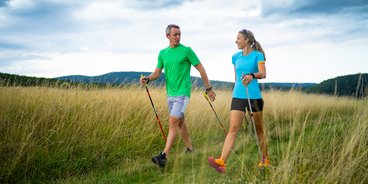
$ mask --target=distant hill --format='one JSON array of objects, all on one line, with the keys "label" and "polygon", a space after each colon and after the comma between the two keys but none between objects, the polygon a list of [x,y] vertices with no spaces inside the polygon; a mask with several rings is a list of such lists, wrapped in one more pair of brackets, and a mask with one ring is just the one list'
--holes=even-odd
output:
[{"label": "distant hill", "polygon": [[[121,86],[134,84],[138,84],[141,74],[146,76],[150,74],[149,72],[113,72],[105,74],[98,76],[91,76],[75,75],[65,76],[54,78],[44,78],[32,77],[17,75],[12,74],[0,73],[0,86],[66,86],[70,87],[74,86],[85,87],[96,87],[117,86]],[[273,89],[286,90],[292,89],[304,90],[317,84],[313,83],[260,83],[260,88],[263,90]],[[211,85],[216,88],[225,89],[232,89],[234,85],[234,82],[216,81],[211,81]],[[192,82],[194,87],[203,88],[203,82],[201,78],[197,77],[192,77]],[[159,79],[152,82],[151,85],[157,86],[164,85],[165,80],[164,78],[164,74],[162,74]]]},{"label": "distant hill", "polygon": [[0,85],[3,86],[33,86],[52,85],[58,83],[60,83],[60,80],[55,79],[45,78],[32,77],[16,75],[3,73],[0,73]]},{"label": "distant hill", "polygon": [[[75,82],[90,83],[100,83],[114,85],[123,85],[128,84],[139,83],[139,81],[141,74],[144,75],[148,75],[151,73],[145,72],[112,72],[110,73],[109,73],[97,76],[92,76],[74,75],[64,76],[55,78],[55,79]],[[161,75],[161,76],[158,80],[154,81],[154,84],[159,85],[163,83],[164,83],[164,75]]]},{"label": "distant hill", "polygon": [[326,80],[317,85],[311,87],[307,89],[306,88],[306,92],[311,93],[326,94],[331,95],[342,96],[363,97],[367,97],[368,95],[368,74],[366,73],[362,74],[358,73],[358,74],[349,75],[336,77],[336,78]]},{"label": "distant hill", "polygon": [[[147,76],[151,74],[150,72],[112,72],[110,73],[109,73],[97,76],[89,76],[75,75],[65,76],[54,78],[56,79],[69,81],[73,82],[94,83],[101,83],[111,85],[122,85],[139,84],[139,80],[141,76],[142,75]],[[214,87],[229,88],[233,86],[233,83],[229,82],[215,81],[211,81],[211,83]],[[164,85],[165,79],[165,77],[164,72],[160,77],[160,78],[152,82],[149,84],[157,86]],[[197,77],[191,77],[193,85],[194,86],[198,87],[202,87],[203,85],[201,78]]]},{"label": "distant hill", "polygon": [[[93,76],[73,75],[54,78],[43,78],[23,76],[3,73],[0,73],[0,86],[61,86],[65,85],[69,87],[75,86],[88,88],[93,87],[121,86],[139,83],[139,79],[141,75],[149,75],[149,72],[112,72],[98,76]],[[339,96],[364,97],[368,96],[368,73],[360,74],[341,76],[323,81],[319,84],[313,83],[260,83],[260,89],[265,90],[271,89],[286,90],[295,89],[310,93],[333,95]],[[234,82],[216,81],[211,81],[211,84],[216,88],[232,89],[234,85]],[[196,87],[203,88],[203,83],[200,77],[192,77],[193,86]],[[164,74],[157,80],[152,82],[151,85],[164,85]]]},{"label": "distant hill", "polygon": [[[92,83],[100,83],[116,85],[123,85],[135,83],[138,83],[140,78],[141,74],[146,76],[150,74],[150,72],[112,72],[103,75],[97,76],[90,76],[74,75],[58,77],[56,79],[71,81],[75,82]],[[299,89],[303,90],[309,87],[316,85],[315,83],[260,83],[261,89],[275,89],[288,90],[292,88]],[[216,88],[225,88],[232,89],[234,85],[234,82],[216,81],[211,81],[211,85]],[[191,77],[193,85],[194,86],[199,88],[203,87],[203,80],[199,77]],[[164,72],[157,81],[153,81],[151,85],[163,85],[165,81],[164,76]]]},{"label": "distant hill", "polygon": [[0,86],[22,86],[26,87],[31,86],[36,86],[57,87],[61,87],[65,88],[74,87],[91,88],[102,87],[108,86],[105,84],[95,83],[89,84],[91,83],[82,83],[63,80],[51,78],[47,78],[33,77],[17,75],[4,73],[0,73]]},{"label": "distant hill", "polygon": [[[93,76],[73,75],[54,78],[43,78],[23,76],[10,74],[0,73],[0,85],[15,86],[51,86],[60,85],[64,83],[74,86],[79,85],[99,87],[110,86],[120,86],[134,84],[138,84],[141,75],[149,75],[151,72],[113,72],[97,76]],[[319,84],[311,83],[260,83],[260,88],[263,90],[273,89],[286,90],[295,89],[304,91],[308,93],[326,94],[331,95],[360,97],[367,96],[368,90],[367,84],[368,80],[368,74],[354,74],[350,75],[342,76],[326,80]],[[232,89],[234,85],[234,82],[216,81],[211,81],[211,84],[216,88],[221,88]],[[192,82],[194,87],[203,88],[203,82],[201,78],[197,77],[192,77]],[[164,74],[157,80],[152,82],[151,85],[159,86],[165,83]]]}]

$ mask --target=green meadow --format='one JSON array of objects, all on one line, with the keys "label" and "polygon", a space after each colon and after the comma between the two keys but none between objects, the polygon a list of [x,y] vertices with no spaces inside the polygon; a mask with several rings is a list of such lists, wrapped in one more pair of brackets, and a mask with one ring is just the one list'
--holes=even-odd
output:
[{"label": "green meadow", "polygon": [[[164,149],[164,141],[146,92],[142,86],[134,86],[117,88],[89,89],[74,87],[66,89],[54,87],[0,87],[0,183],[143,183],[363,183],[368,183],[368,100],[364,99],[307,94],[296,91],[280,91],[272,90],[263,92],[265,104],[264,117],[266,125],[271,165],[266,172],[260,173],[257,167],[259,159],[254,133],[250,132],[245,121],[238,135],[233,151],[228,160],[226,174],[220,175],[206,163],[208,156],[216,156],[220,154],[225,136],[221,127],[201,90],[193,90],[186,115],[186,121],[195,150],[191,153],[186,153],[181,137],[177,137],[166,168],[162,169],[152,163],[150,159]],[[213,105],[224,126],[228,129],[231,97],[231,90],[216,90],[217,98]],[[168,131],[168,115],[166,102],[165,89],[153,87],[149,90],[166,134]]]}]

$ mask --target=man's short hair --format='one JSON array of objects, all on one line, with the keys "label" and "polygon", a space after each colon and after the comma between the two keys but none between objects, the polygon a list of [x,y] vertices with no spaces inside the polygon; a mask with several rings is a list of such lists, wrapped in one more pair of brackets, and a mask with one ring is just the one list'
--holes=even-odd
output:
[{"label": "man's short hair", "polygon": [[171,28],[174,28],[172,27],[180,29],[180,27],[178,25],[174,24],[169,24],[166,28],[166,35],[169,35],[171,32]]}]

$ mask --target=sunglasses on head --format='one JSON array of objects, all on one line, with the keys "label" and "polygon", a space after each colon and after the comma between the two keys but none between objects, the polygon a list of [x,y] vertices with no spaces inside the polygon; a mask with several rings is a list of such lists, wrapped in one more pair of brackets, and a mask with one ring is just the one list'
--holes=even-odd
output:
[{"label": "sunglasses on head", "polygon": [[247,30],[245,29],[242,29],[242,30],[238,32],[244,35],[247,35]]}]

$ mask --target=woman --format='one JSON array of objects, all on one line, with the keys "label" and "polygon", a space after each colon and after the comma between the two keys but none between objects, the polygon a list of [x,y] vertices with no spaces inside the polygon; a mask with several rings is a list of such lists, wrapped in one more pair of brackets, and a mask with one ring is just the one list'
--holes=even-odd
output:
[{"label": "woman", "polygon": [[258,83],[258,79],[262,79],[266,77],[265,54],[259,42],[256,41],[252,32],[248,30],[244,29],[238,32],[236,42],[235,42],[241,51],[236,53],[232,56],[232,64],[234,65],[235,73],[235,84],[233,92],[233,96],[231,106],[229,131],[226,137],[220,157],[216,159],[213,157],[209,157],[208,161],[211,166],[215,168],[218,173],[225,173],[226,169],[226,161],[234,144],[238,132],[241,126],[242,121],[245,116],[245,109],[250,110],[249,108],[248,97],[250,100],[251,106],[255,123],[256,131],[258,140],[262,154],[262,159],[258,165],[260,167],[266,167],[270,164],[267,151],[267,143],[262,111],[263,111],[263,101]]}]

